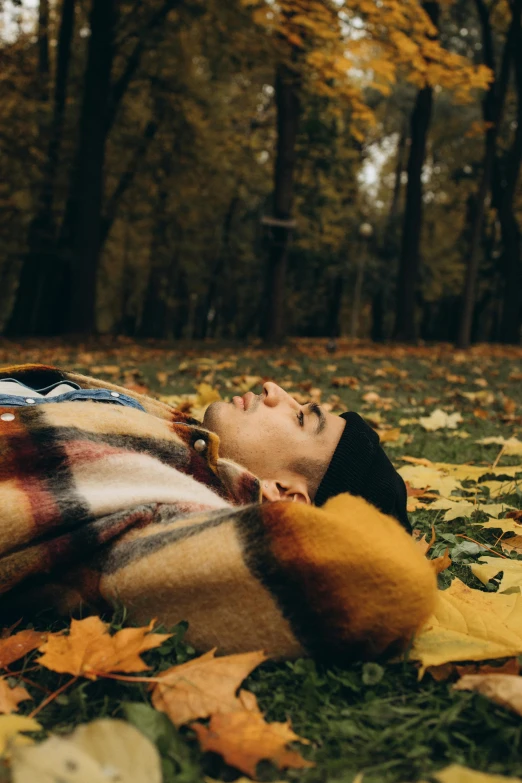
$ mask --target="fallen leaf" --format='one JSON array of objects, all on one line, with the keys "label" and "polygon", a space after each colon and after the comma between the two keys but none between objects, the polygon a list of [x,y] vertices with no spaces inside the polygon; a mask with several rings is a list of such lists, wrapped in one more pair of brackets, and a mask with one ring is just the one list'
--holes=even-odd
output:
[{"label": "fallen leaf", "polygon": [[513,711],[522,716],[522,677],[510,674],[466,674],[458,682],[453,685],[453,690],[469,690],[478,692],[490,699],[496,703]]},{"label": "fallen leaf", "polygon": [[389,428],[391,429],[377,430],[377,434],[378,434],[381,442],[384,443],[390,442],[394,442],[398,441],[401,434],[400,428]]},{"label": "fallen leaf", "polygon": [[461,414],[459,412],[448,414],[440,409],[435,409],[430,415],[429,417],[420,417],[419,422],[424,429],[428,431],[434,431],[443,428],[456,429],[459,423],[463,421]]},{"label": "fallen leaf", "polygon": [[457,764],[453,764],[430,775],[441,783],[522,783],[522,779],[480,772]]},{"label": "fallen leaf", "polygon": [[434,527],[432,526],[430,541],[427,540],[425,535],[421,536],[421,532],[417,529],[413,531],[413,535],[415,540],[417,544],[421,550],[422,554],[426,554],[433,545],[436,539],[436,535]]},{"label": "fallen leaf", "polygon": [[516,656],[522,653],[522,594],[512,594],[488,593],[470,588],[458,579],[454,579],[447,590],[440,591],[434,613],[417,635],[410,653],[410,658],[421,662],[420,677],[427,667],[455,661],[476,661]]},{"label": "fallen leaf", "polygon": [[342,377],[332,377],[330,381],[330,385],[336,388],[341,388],[346,387],[355,390],[359,390],[359,379],[351,376],[344,376]]},{"label": "fallen leaf", "polygon": [[489,414],[487,410],[480,408],[474,408],[473,413],[474,417],[483,420],[485,420],[489,418]]},{"label": "fallen leaf", "polygon": [[221,400],[221,396],[218,390],[214,388],[208,383],[201,383],[196,387],[197,394],[196,405],[201,408],[209,405],[210,403]]},{"label": "fallen leaf", "polygon": [[415,465],[420,465],[426,467],[430,467],[434,464],[426,458],[418,458],[407,456],[402,456],[400,459],[405,462]]},{"label": "fallen leaf", "polygon": [[42,727],[36,720],[25,716],[15,715],[0,715],[0,757],[3,756],[9,745],[16,745],[32,743],[30,738],[23,736],[23,732],[39,731]]},{"label": "fallen leaf", "polygon": [[[519,553],[517,554],[522,554],[522,535],[516,535],[505,540],[501,540],[500,544],[503,551],[508,553],[513,551]],[[520,530],[522,533],[522,524]]]},{"label": "fallen leaf", "polygon": [[244,394],[250,390],[257,385],[261,384],[263,380],[262,376],[256,375],[239,375],[241,376],[236,376],[231,379],[231,382],[234,389],[242,394]]},{"label": "fallen leaf", "polygon": [[440,494],[446,497],[450,495],[455,490],[459,488],[459,481],[453,477],[447,476],[433,465],[428,466],[419,464],[402,466],[398,471],[402,478],[415,488],[429,488],[433,490],[437,490]]},{"label": "fallen leaf", "polygon": [[447,680],[452,674],[456,673],[461,677],[467,674],[503,674],[516,675],[520,674],[520,665],[517,658],[511,658],[499,666],[495,666],[488,664],[471,664],[459,665],[452,663],[447,663],[436,666],[431,666],[426,669],[437,682]]},{"label": "fallen leaf", "polygon": [[463,397],[468,399],[471,403],[478,403],[482,405],[489,405],[494,404],[495,398],[491,391],[485,391],[483,390],[475,392],[464,392],[459,390],[458,394]]},{"label": "fallen leaf", "polygon": [[313,762],[306,760],[296,751],[287,748],[288,742],[309,742],[293,732],[289,723],[267,723],[256,705],[250,700],[248,709],[225,713],[212,714],[208,727],[197,723],[191,725],[197,736],[203,750],[216,752],[221,755],[228,764],[255,778],[257,764],[264,759],[270,760],[279,768],[307,768],[315,766]]},{"label": "fallen leaf", "polygon": [[493,519],[488,522],[482,524],[482,529],[501,529],[504,533],[511,532],[522,536],[522,522],[518,522],[517,520],[508,518],[502,519]]},{"label": "fallen leaf", "polygon": [[38,647],[48,638],[49,634],[30,630],[24,630],[5,638],[0,638],[0,669],[4,669],[12,663]]},{"label": "fallen leaf", "polygon": [[120,365],[101,365],[99,366],[94,366],[90,367],[90,372],[92,376],[104,375],[119,376],[121,371]]},{"label": "fallen leaf", "polygon": [[501,436],[494,437],[488,437],[475,441],[478,445],[501,445],[504,449],[503,453],[507,456],[518,456],[522,455],[522,442],[515,437],[507,439]]},{"label": "fallen leaf", "polygon": [[160,711],[165,712],[177,727],[199,718],[204,718],[214,713],[230,711],[243,708],[236,695],[238,688],[251,671],[267,659],[263,652],[256,652],[219,657],[215,657],[215,650],[211,650],[198,658],[166,670],[158,676],[162,681],[155,684],[152,696],[153,706]]},{"label": "fallen leaf", "polygon": [[452,561],[449,555],[449,548],[446,548],[444,554],[429,561],[431,566],[432,566],[437,574],[441,573],[452,565]]},{"label": "fallen leaf", "polygon": [[10,687],[6,677],[0,677],[0,713],[7,714],[18,711],[18,704],[22,701],[27,700],[32,698],[24,687],[18,686]]},{"label": "fallen leaf", "polygon": [[475,511],[480,511],[489,515],[495,518],[506,509],[513,508],[509,505],[500,503],[490,504],[481,504],[477,502],[473,502],[467,499],[454,500],[450,498],[439,498],[433,503],[428,504],[427,509],[438,510],[448,509],[442,517],[444,521],[452,521],[457,518],[462,517],[470,517]]},{"label": "fallen leaf", "polygon": [[504,592],[513,588],[518,588],[522,590],[522,561],[501,559],[497,557],[481,556],[481,560],[486,562],[475,563],[470,566],[472,572],[483,584],[487,584],[497,574],[502,571],[503,575],[499,585],[499,592]]},{"label": "fallen leaf", "polygon": [[122,672],[140,672],[150,669],[140,657],[140,653],[159,646],[165,640],[170,638],[171,634],[154,634],[150,633],[155,621],[144,627],[123,629],[111,636],[108,631],[109,625],[103,622],[95,615],[79,621],[72,619],[69,635],[52,636],[38,650],[45,654],[37,659],[37,663],[59,673],[68,673],[93,679],[99,674],[117,671]]},{"label": "fallen leaf", "polygon": [[125,721],[113,719],[99,719],[87,724],[81,725],[68,737],[53,736],[41,743],[25,748],[15,749],[12,756],[13,783],[76,783],[116,783],[120,781],[127,783],[162,783],[161,764],[159,754],[153,743],[134,727]]}]

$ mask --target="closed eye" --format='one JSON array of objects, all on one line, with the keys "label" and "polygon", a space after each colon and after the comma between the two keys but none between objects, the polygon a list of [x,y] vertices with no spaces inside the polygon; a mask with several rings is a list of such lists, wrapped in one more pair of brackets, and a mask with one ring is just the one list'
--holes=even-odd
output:
[{"label": "closed eye", "polygon": [[302,411],[301,411],[297,414],[297,418],[299,422],[299,424],[302,428],[304,425],[304,415]]}]

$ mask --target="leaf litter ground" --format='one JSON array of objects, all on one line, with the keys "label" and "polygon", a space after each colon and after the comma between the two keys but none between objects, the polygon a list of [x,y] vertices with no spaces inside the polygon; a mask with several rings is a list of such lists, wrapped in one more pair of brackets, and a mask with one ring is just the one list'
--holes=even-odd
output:
[{"label": "leaf litter ground", "polygon": [[[0,344],[0,357],[4,365],[19,360],[56,364],[171,399],[194,409],[203,408],[216,389],[224,397],[260,390],[263,380],[275,380],[301,401],[318,398],[336,411],[354,409],[367,417],[380,432],[390,456],[399,467],[403,456],[451,464],[469,463],[484,469],[479,496],[483,505],[506,503],[512,517],[505,521],[501,549],[502,521],[475,510],[476,484],[463,482],[461,499],[447,508],[429,509],[413,490],[414,510],[410,515],[416,529],[429,540],[434,527],[436,539],[429,556],[440,557],[448,550],[453,564],[439,575],[440,587],[448,587],[455,577],[473,588],[495,593],[503,572],[500,556],[496,575],[491,559],[494,553],[522,561],[515,513],[522,508],[522,480],[506,475],[505,494],[495,494],[488,479],[504,478],[497,468],[522,464],[522,456],[511,447],[499,456],[502,444],[482,439],[522,439],[522,350],[485,346],[463,353],[446,346],[411,348],[339,344],[337,350],[329,354],[324,341],[300,340],[283,349],[268,351],[259,346],[171,345],[106,339],[78,346],[39,341]],[[333,783],[349,783],[362,771],[365,781],[424,781],[451,762],[494,774],[522,777],[522,726],[521,717],[474,692],[453,690],[451,680],[436,682],[428,673],[419,682],[417,666],[413,662],[354,664],[345,669],[317,667],[310,659],[295,662],[262,664],[245,682],[269,721],[291,721],[293,730],[313,743],[301,753],[317,763],[314,768],[279,771],[266,761],[257,766],[259,779]],[[138,727],[160,750],[165,781],[235,780],[239,774],[214,753],[202,753],[191,728],[176,729],[166,715],[153,709],[148,685],[108,680],[79,681],[39,711],[38,720],[45,730],[65,734],[77,725],[96,718],[124,718]],[[34,665],[38,654],[33,652],[9,668],[19,673],[9,684],[24,687],[36,702],[60,688],[67,677]],[[184,642],[182,623],[174,632],[159,648],[142,653],[152,676],[196,656]],[[42,616],[33,624],[37,631],[56,631],[68,626],[63,620]],[[19,703],[19,716],[31,714],[34,700]],[[123,612],[113,618],[112,631],[125,627]],[[488,571],[470,568],[480,561],[488,563]]]}]

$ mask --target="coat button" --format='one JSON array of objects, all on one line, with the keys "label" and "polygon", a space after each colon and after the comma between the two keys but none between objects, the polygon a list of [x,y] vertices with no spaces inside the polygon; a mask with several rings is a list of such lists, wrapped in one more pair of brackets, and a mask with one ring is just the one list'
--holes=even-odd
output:
[{"label": "coat button", "polygon": [[194,445],[194,449],[199,452],[202,452],[206,449],[207,445],[206,441],[203,439],[199,439],[195,441]]},{"label": "coat button", "polygon": [[120,397],[120,394],[117,392],[112,391],[110,394],[111,396],[116,398]]},{"label": "coat button", "polygon": [[25,402],[28,404],[35,404],[35,399],[31,398],[25,398]]},{"label": "coat button", "polygon": [[12,413],[7,412],[0,415],[0,419],[3,421],[12,421],[15,419],[15,415]]}]

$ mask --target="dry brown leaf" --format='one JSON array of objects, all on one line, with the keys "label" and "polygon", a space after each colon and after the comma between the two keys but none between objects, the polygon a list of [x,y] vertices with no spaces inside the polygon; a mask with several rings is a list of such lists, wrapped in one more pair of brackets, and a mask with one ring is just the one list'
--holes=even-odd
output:
[{"label": "dry brown leaf", "polygon": [[423,535],[419,529],[413,529],[413,537],[415,541],[420,548],[423,554],[426,554],[436,541],[436,532],[434,527],[432,524],[431,530],[431,534],[429,542],[427,540],[425,535]]},{"label": "dry brown leaf", "polygon": [[518,675],[520,672],[520,665],[517,658],[510,658],[503,664],[499,666],[494,666],[487,664],[472,664],[458,665],[450,662],[441,665],[428,667],[426,671],[438,682],[445,681],[456,672],[461,677],[468,674],[501,674]]},{"label": "dry brown leaf", "polygon": [[469,690],[478,692],[500,705],[509,709],[522,716],[522,677],[510,674],[465,674],[458,682],[453,685],[453,690]]},{"label": "dry brown leaf", "polygon": [[0,677],[0,714],[9,714],[18,711],[18,704],[22,701],[27,700],[32,698],[24,687],[18,686],[10,687],[5,677]]},{"label": "dry brown leaf", "polygon": [[49,634],[30,630],[24,630],[5,638],[0,638],[0,670],[4,669],[12,663],[38,647],[48,638]]},{"label": "dry brown leaf", "polygon": [[441,573],[452,565],[452,561],[449,555],[449,548],[447,547],[443,555],[435,558],[429,561],[431,566],[432,566],[437,574]]},{"label": "dry brown leaf", "polygon": [[522,555],[522,535],[516,535],[508,539],[504,540],[500,542],[501,547],[504,552],[510,552],[514,551]]},{"label": "dry brown leaf", "polygon": [[296,751],[287,748],[288,743],[293,742],[309,743],[294,733],[289,723],[267,723],[258,709],[253,694],[249,694],[248,704],[250,708],[226,713],[217,713],[212,716],[208,727],[201,724],[192,724],[191,728],[195,731],[203,750],[216,752],[222,756],[227,763],[254,778],[256,777],[256,767],[260,761],[266,759],[271,761],[279,768],[307,768],[315,766],[313,762],[306,760]]},{"label": "dry brown leaf", "polygon": [[331,386],[335,388],[347,387],[355,390],[359,390],[359,379],[351,376],[344,376],[340,377],[332,377],[330,381]]},{"label": "dry brown leaf", "polygon": [[236,693],[243,680],[267,658],[261,651],[249,653],[232,655],[215,658],[215,648],[200,657],[162,672],[159,677],[163,682],[156,683],[153,690],[152,703],[156,709],[166,713],[175,725],[179,726],[199,718],[204,718],[214,713],[244,709],[238,699]]},{"label": "dry brown leaf", "polygon": [[518,675],[520,672],[520,665],[517,658],[510,658],[503,664],[499,666],[493,666],[489,664],[476,664],[456,665],[456,670],[460,677],[469,674],[501,674]]},{"label": "dry brown leaf", "polygon": [[150,634],[155,621],[144,627],[122,629],[112,636],[108,632],[109,626],[96,616],[92,616],[79,621],[71,620],[70,634],[51,637],[38,650],[45,654],[37,660],[39,664],[59,673],[68,673],[93,679],[99,674],[114,672],[140,672],[150,669],[140,657],[140,653],[158,646],[165,640],[170,638],[171,634]]}]

